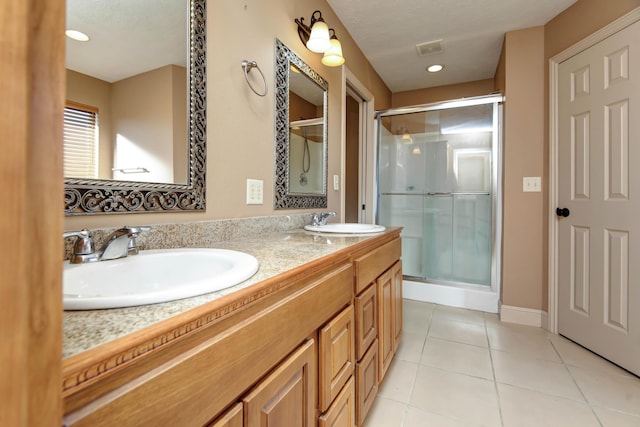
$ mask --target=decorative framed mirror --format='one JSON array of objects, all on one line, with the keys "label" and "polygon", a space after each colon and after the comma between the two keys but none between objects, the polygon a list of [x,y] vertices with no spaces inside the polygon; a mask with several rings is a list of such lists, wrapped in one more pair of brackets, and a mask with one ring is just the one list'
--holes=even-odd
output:
[{"label": "decorative framed mirror", "polygon": [[[65,216],[161,212],[200,211],[205,209],[206,133],[206,0],[186,0],[182,2],[160,2],[148,1],[123,3],[115,7],[106,0],[91,2],[67,0],[67,27],[83,31],[89,35],[89,43],[67,40],[67,105],[65,109]],[[77,142],[82,139],[89,143],[78,150]],[[155,19],[145,19],[152,12]]]},{"label": "decorative framed mirror", "polygon": [[275,44],[275,162],[274,209],[309,208],[326,208],[327,204],[327,102],[328,82],[310,67],[277,38]]}]

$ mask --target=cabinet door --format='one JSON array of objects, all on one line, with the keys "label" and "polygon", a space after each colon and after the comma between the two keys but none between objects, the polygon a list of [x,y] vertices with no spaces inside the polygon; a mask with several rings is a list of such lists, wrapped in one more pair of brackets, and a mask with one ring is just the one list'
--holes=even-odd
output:
[{"label": "cabinet door", "polygon": [[245,425],[249,427],[290,426],[310,427],[315,426],[315,419],[316,389],[317,385],[315,360],[316,360],[314,340],[310,339],[283,362],[269,375],[254,388],[243,400],[245,412]]},{"label": "cabinet door", "polygon": [[372,285],[355,298],[355,316],[356,332],[355,336],[356,342],[356,360],[360,360],[377,337],[377,326],[378,318],[377,314],[378,310],[377,305],[376,290],[376,286]]},{"label": "cabinet door", "polygon": [[374,401],[377,394],[378,388],[378,342],[376,340],[358,363],[356,367],[356,415],[357,425],[361,426]]},{"label": "cabinet door", "polygon": [[239,403],[229,410],[223,415],[219,417],[213,422],[207,425],[207,427],[243,427],[243,407],[242,403]]},{"label": "cabinet door", "polygon": [[319,368],[320,412],[326,411],[345,384],[353,374],[355,363],[354,332],[354,315],[353,306],[350,305],[323,327],[319,333]]},{"label": "cabinet door", "polygon": [[355,390],[353,377],[351,377],[348,382],[343,388],[327,412],[319,418],[318,427],[353,427],[355,419]]},{"label": "cabinet door", "polygon": [[392,268],[394,292],[393,297],[394,301],[393,305],[394,309],[394,354],[397,350],[399,345],[402,332],[403,322],[403,303],[402,290],[403,288],[402,283],[403,279],[402,274],[402,265],[401,261],[397,261]]},{"label": "cabinet door", "polygon": [[394,322],[395,324],[394,312],[395,294],[394,277],[392,269],[389,269],[377,279],[378,311],[378,354],[379,362],[378,377],[379,383],[381,383],[394,355],[395,337]]}]

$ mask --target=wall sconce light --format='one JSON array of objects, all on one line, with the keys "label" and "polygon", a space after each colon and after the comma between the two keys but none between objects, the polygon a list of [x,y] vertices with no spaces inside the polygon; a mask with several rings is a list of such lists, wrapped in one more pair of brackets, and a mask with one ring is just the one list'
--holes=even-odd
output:
[{"label": "wall sconce light", "polygon": [[336,35],[334,29],[329,30],[332,34],[330,40],[330,47],[324,53],[324,55],[321,61],[324,65],[329,66],[338,66],[342,65],[345,61],[342,52],[341,44]]},{"label": "wall sconce light", "polygon": [[298,34],[303,44],[311,51],[317,53],[325,53],[321,61],[324,65],[331,66],[338,66],[343,64],[345,60],[342,54],[342,50],[341,45],[333,29],[329,29],[322,16],[321,11],[317,10],[312,13],[309,27],[304,22],[304,17],[294,19],[298,27]]}]

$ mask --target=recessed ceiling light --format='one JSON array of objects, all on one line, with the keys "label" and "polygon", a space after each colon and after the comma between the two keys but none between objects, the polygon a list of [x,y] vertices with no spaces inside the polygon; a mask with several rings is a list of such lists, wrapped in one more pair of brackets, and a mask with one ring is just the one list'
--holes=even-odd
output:
[{"label": "recessed ceiling light", "polygon": [[85,42],[89,40],[89,36],[82,32],[76,30],[72,30],[70,29],[65,31],[66,36],[74,40]]},{"label": "recessed ceiling light", "polygon": [[444,67],[443,65],[437,64],[433,64],[435,65],[428,66],[426,69],[428,72],[435,73],[441,71]]}]

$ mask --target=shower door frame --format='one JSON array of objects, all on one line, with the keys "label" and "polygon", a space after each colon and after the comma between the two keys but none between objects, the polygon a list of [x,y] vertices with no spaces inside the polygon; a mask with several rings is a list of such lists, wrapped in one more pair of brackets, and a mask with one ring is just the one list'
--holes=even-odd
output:
[{"label": "shower door frame", "polygon": [[[491,271],[490,286],[452,282],[422,280],[412,276],[404,276],[403,285],[404,298],[495,313],[499,312],[501,284],[502,232],[502,183],[503,109],[504,95],[494,94],[486,96],[474,97],[376,111],[374,120],[375,132],[376,161],[375,166],[376,184],[379,178],[380,134],[380,118],[432,111],[458,108],[488,104],[494,104],[493,114],[492,167],[491,176],[492,210]],[[378,209],[380,194],[379,190],[380,186],[376,185],[374,214],[378,223]]]}]

